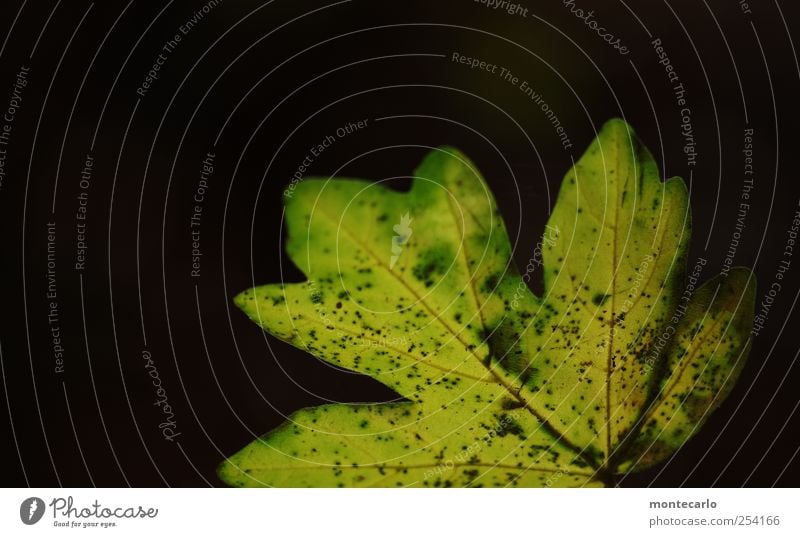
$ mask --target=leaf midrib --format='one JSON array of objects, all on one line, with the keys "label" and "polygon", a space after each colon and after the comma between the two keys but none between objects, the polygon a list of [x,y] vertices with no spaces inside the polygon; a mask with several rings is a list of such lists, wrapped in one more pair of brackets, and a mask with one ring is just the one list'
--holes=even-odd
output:
[{"label": "leaf midrib", "polygon": [[[300,466],[305,470],[329,470],[337,468],[343,471],[367,469],[387,470],[398,470],[436,468],[442,465],[442,462],[404,465],[400,464],[391,465],[382,463],[359,464],[358,466],[339,465],[327,463],[309,463],[309,466]],[[452,466],[447,467],[482,467],[511,469],[519,471],[531,471],[547,473],[573,475],[593,478],[598,475],[594,472],[587,472],[576,470],[563,471],[563,469],[513,465],[509,464],[483,462],[479,463],[462,463],[452,462]],[[296,471],[299,466],[259,466],[255,465],[249,468],[262,471]]]},{"label": "leaf midrib", "polygon": [[[378,339],[341,327],[337,327],[336,330],[346,333],[355,337],[359,337],[365,340],[379,344],[380,347],[391,350],[409,357],[418,362],[439,370],[446,373],[488,384],[499,384],[495,381],[489,380],[484,377],[479,377],[450,368],[445,367],[428,360],[423,356],[418,356],[403,349],[388,344]],[[302,313],[298,313],[297,316],[305,321],[323,326],[328,326],[323,321],[307,316]]]},{"label": "leaf midrib", "polygon": [[[508,393],[514,398],[540,422],[542,428],[554,437],[556,441],[581,458],[591,466],[596,468],[596,462],[585,454],[585,450],[581,450],[566,438],[565,434],[561,432],[541,414],[534,407],[521,393],[521,389],[516,389],[507,383],[504,378],[495,371],[491,364],[491,355],[489,361],[484,365],[487,369],[503,386]],[[482,333],[486,332],[487,328],[482,312],[484,307],[478,297],[474,275],[470,268],[467,242],[464,238],[466,234],[466,229],[461,229],[462,245],[461,252],[465,270],[468,276],[469,285],[481,323]],[[448,196],[448,208],[454,221],[458,222],[451,200]],[[477,225],[483,229],[481,223],[470,209],[466,212],[475,220]]]},{"label": "leaf midrib", "polygon": [[[337,222],[338,220],[320,205],[316,207],[318,212],[334,223],[358,246],[371,256],[376,264],[382,268],[400,283],[429,313],[432,317],[440,322],[464,348],[466,352],[474,357],[505,389],[508,394],[515,399],[540,422],[543,429],[553,436],[556,442],[561,444],[583,460],[594,469],[600,470],[595,460],[582,450],[569,441],[564,434],[559,432],[557,428],[544,418],[518,390],[514,390],[508,382],[491,367],[489,355],[489,361],[482,360],[447,322],[434,312],[428,303],[404,280],[395,273],[365,244],[341,221]],[[467,268],[467,274],[471,273],[467,264]]]}]

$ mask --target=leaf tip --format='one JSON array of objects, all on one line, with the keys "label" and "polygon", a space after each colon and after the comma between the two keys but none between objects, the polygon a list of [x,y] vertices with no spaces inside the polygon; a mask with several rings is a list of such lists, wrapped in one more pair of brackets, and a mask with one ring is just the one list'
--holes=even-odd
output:
[{"label": "leaf tip", "polygon": [[600,129],[600,135],[608,135],[625,139],[634,138],[636,134],[632,126],[622,118],[615,118],[617,117],[607,120]]},{"label": "leaf tip", "polygon": [[230,486],[241,487],[246,486],[248,484],[244,478],[245,474],[233,460],[233,457],[229,458],[225,458],[216,468],[216,474],[221,481]]},{"label": "leaf tip", "polygon": [[232,300],[235,305],[240,309],[246,312],[250,303],[252,303],[253,299],[253,289],[247,289],[234,296]]},{"label": "leaf tip", "polygon": [[756,278],[753,272],[750,268],[742,266],[736,266],[731,268],[728,274],[728,280],[732,286],[737,286],[742,289],[746,295],[755,295],[756,287]]},{"label": "leaf tip", "polygon": [[445,183],[453,177],[458,175],[458,172],[464,168],[474,169],[473,165],[466,155],[458,149],[452,146],[445,145],[437,147],[428,153],[417,168],[414,174],[417,179],[423,179],[423,184],[434,183]]},{"label": "leaf tip", "polygon": [[738,308],[740,308],[740,312],[737,316],[739,320],[739,329],[743,331],[748,331],[748,327],[752,324],[755,313],[756,293],[757,282],[756,277],[752,270],[746,267],[737,266],[731,268],[727,274],[726,281],[728,288],[728,293],[739,296]]}]

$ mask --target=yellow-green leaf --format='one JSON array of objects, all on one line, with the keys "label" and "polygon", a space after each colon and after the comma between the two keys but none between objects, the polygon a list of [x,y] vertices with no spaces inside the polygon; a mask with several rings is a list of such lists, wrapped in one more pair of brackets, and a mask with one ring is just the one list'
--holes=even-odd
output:
[{"label": "yellow-green leaf", "polygon": [[[658,462],[681,446],[728,393],[744,361],[752,312],[753,277],[745,270],[731,271],[727,280],[708,283],[685,306],[684,277],[690,223],[687,191],[680,177],[662,183],[653,159],[625,122],[612,120],[564,180],[543,244],[544,296],[533,296],[513,262],[510,242],[491,192],[472,163],[458,151],[445,147],[432,152],[417,170],[411,191],[402,194],[375,183],[353,179],[304,179],[286,198],[287,253],[308,279],[298,284],[269,284],[242,292],[234,301],[251,319],[269,333],[337,366],[369,375],[396,391],[406,402],[363,405],[330,405],[297,411],[288,422],[224,461],[219,472],[225,482],[239,486],[589,486],[613,482],[614,474]],[[665,420],[666,407],[675,415]]]},{"label": "yellow-green leaf", "polygon": [[725,276],[717,276],[699,288],[692,299],[677,307],[675,315],[677,323],[666,326],[662,335],[670,341],[663,349],[651,349],[651,362],[662,363],[659,354],[663,353],[666,359],[662,366],[667,374],[656,376],[658,384],[652,394],[652,402],[644,408],[639,420],[641,425],[630,438],[631,447],[621,453],[619,469],[647,467],[664,460],[696,433],[709,416],[729,394],[744,364],[749,348],[755,296],[755,278],[748,269],[734,268]]}]

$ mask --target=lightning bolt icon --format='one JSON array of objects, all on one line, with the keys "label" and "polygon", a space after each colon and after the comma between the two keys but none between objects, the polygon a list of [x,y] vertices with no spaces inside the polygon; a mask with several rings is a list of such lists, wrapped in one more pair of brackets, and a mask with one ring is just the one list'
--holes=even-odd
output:
[{"label": "lightning bolt icon", "polygon": [[36,499],[32,499],[30,504],[29,511],[29,520],[31,520],[33,516],[38,509],[38,503]]}]

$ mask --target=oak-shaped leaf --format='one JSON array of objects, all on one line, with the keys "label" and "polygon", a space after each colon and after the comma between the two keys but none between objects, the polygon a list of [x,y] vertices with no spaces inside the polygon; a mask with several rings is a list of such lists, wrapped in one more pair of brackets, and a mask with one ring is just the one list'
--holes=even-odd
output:
[{"label": "oak-shaped leaf", "polygon": [[[309,279],[301,283],[263,285],[240,293],[234,301],[263,330],[331,364],[372,377],[397,392],[399,402],[370,404],[332,404],[298,410],[286,422],[221,463],[219,477],[234,486],[600,486],[612,484],[621,475],[665,461],[695,433],[733,387],[749,351],[755,284],[751,271],[737,267],[702,284],[706,260],[694,260],[687,275],[687,255],[691,225],[688,192],[680,177],[661,181],[655,160],[623,120],[611,120],[564,179],[542,241],[522,273],[515,267],[510,240],[491,192],[473,164],[455,148],[443,147],[431,152],[415,172],[411,190],[402,193],[373,182],[345,178],[303,180],[286,196],[287,254]],[[542,264],[544,290],[540,298],[528,290],[532,267]]]}]

